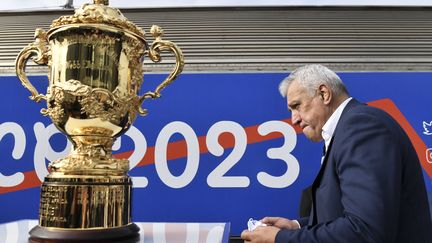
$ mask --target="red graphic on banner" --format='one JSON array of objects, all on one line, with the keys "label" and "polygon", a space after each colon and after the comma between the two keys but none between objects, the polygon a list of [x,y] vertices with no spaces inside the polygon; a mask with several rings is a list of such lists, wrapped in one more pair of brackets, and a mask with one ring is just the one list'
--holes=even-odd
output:
[{"label": "red graphic on banner", "polygon": [[425,157],[423,152],[427,150],[427,146],[417,133],[394,103],[389,99],[385,99],[381,100],[375,101],[367,103],[373,107],[374,106],[386,111],[389,114],[400,124],[409,137],[416,151],[422,166],[430,178],[432,178],[432,164],[428,163],[427,159]]},{"label": "red graphic on banner", "polygon": [[432,164],[432,148],[428,148],[426,151],[426,161],[431,164]]},{"label": "red graphic on banner", "polygon": [[[412,142],[420,160],[422,166],[430,178],[432,178],[432,163],[429,162],[425,156],[425,151],[427,151],[427,146],[394,103],[389,99],[383,99],[367,103],[370,105],[382,109],[392,116],[401,126],[405,131]],[[34,170],[28,172],[24,172],[25,177],[24,181],[20,185],[13,187],[0,187],[0,194],[2,194],[37,187],[41,184]],[[257,129],[259,125],[246,127],[245,129],[247,136],[247,143],[252,144],[261,142],[282,137],[282,134],[276,132],[263,136],[259,134]],[[167,159],[172,160],[182,158],[187,156],[187,147],[186,142],[183,140],[169,143],[167,150]],[[137,166],[144,166],[154,163],[154,147],[149,147],[145,155]],[[219,138],[220,144],[225,148],[233,148],[235,142],[232,136],[228,134],[222,134]],[[200,136],[198,138],[201,154],[208,153],[205,141],[206,141],[206,136]],[[127,158],[132,154],[132,150],[114,155],[117,158]],[[297,134],[302,133],[302,130],[297,126],[293,126]],[[291,118],[283,120],[291,125]]]}]

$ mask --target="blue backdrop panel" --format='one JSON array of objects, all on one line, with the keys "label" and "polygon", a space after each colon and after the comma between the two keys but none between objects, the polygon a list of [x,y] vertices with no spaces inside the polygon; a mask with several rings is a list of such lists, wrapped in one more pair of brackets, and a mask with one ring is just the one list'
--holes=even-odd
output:
[{"label": "blue backdrop panel", "polygon": [[[267,216],[297,217],[301,190],[312,182],[319,168],[322,144],[309,142],[300,131],[295,130],[286,122],[290,117],[285,100],[278,93],[278,84],[287,75],[279,73],[231,73],[227,74],[183,74],[164,91],[160,99],[145,101],[143,107],[149,109],[149,115],[137,118],[133,126],[114,146],[116,157],[132,157],[130,174],[134,179],[133,202],[133,221],[201,222],[231,222],[231,234],[240,235],[250,217],[258,219]],[[0,128],[0,223],[21,219],[38,217],[40,179],[45,175],[48,162],[65,155],[70,146],[65,137],[54,129],[51,120],[38,112],[47,105],[43,102],[36,103],[28,99],[29,94],[16,77],[0,77],[2,86]],[[339,73],[353,96],[363,102],[378,101],[389,98],[406,119],[425,145],[426,151],[419,153],[423,158],[425,171],[424,176],[430,198],[432,194],[432,187],[428,167],[432,162],[432,152],[426,148],[432,148],[432,111],[430,97],[432,86],[432,73]],[[144,77],[143,92],[153,89],[166,75],[151,74]],[[29,78],[41,93],[45,93],[47,86],[47,78],[43,76],[34,76]]]}]

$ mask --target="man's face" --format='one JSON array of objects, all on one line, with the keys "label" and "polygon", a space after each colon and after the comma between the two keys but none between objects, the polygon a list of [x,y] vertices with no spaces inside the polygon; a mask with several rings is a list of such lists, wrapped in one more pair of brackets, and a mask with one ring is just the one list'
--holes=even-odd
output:
[{"label": "man's face", "polygon": [[311,140],[317,142],[322,140],[322,128],[329,117],[328,112],[328,107],[324,103],[324,102],[318,91],[312,98],[306,89],[294,81],[289,87],[287,91],[287,98],[288,108],[292,113],[292,121],[293,125],[299,125],[306,137]]}]

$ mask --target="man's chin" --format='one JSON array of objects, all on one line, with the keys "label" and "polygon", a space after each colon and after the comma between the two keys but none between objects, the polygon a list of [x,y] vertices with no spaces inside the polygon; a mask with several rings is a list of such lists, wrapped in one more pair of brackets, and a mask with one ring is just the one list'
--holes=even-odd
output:
[{"label": "man's chin", "polygon": [[315,136],[304,132],[305,136],[310,140],[314,142],[319,142],[323,140],[322,136]]}]

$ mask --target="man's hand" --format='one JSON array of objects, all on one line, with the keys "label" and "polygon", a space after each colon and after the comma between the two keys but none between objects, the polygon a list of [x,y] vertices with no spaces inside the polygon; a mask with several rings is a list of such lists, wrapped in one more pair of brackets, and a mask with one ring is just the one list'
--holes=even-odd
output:
[{"label": "man's hand", "polygon": [[268,226],[258,226],[254,231],[245,230],[242,232],[241,237],[246,243],[274,243],[277,233],[282,229],[286,229],[295,230],[300,228],[298,222],[284,218],[278,217],[266,217],[260,220],[260,221]]},{"label": "man's hand", "polygon": [[261,222],[267,224],[265,225],[273,226],[277,227],[281,229],[288,229],[292,230],[299,229],[300,227],[299,223],[293,220],[285,219],[287,218],[275,217],[266,217],[260,220]]},{"label": "man's hand", "polygon": [[255,230],[251,231],[245,230],[242,232],[241,237],[244,241],[246,243],[274,243],[276,235],[279,231],[280,229],[276,227],[270,226],[258,226]]}]

